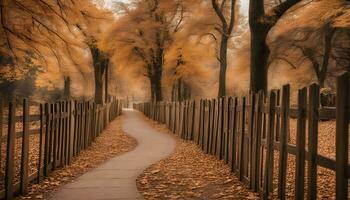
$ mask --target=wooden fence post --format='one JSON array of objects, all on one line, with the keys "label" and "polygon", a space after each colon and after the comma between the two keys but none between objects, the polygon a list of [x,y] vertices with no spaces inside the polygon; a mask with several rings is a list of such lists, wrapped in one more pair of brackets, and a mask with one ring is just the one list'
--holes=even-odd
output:
[{"label": "wooden fence post", "polygon": [[7,148],[6,165],[5,178],[5,198],[9,200],[13,199],[14,191],[14,186],[13,188],[14,182],[14,175],[15,171],[14,167],[15,149],[15,128],[16,120],[15,118],[16,104],[15,100],[11,100],[13,101],[9,103],[8,125],[8,129]]},{"label": "wooden fence post", "polygon": [[284,85],[282,91],[282,95],[281,114],[280,112],[281,120],[281,129],[279,132],[279,143],[280,147],[279,152],[279,166],[278,187],[278,198],[282,200],[285,199],[286,176],[287,168],[287,160],[288,156],[287,151],[287,137],[289,134],[289,120],[290,98],[290,86],[288,85]]},{"label": "wooden fence post", "polygon": [[42,166],[43,151],[43,147],[44,137],[43,139],[44,133],[44,120],[46,120],[44,116],[44,109],[43,104],[40,104],[40,125],[39,142],[39,147],[38,164],[37,168],[38,172],[37,183],[39,184],[41,182],[42,172],[41,168]]},{"label": "wooden fence post", "polygon": [[58,122],[59,118],[57,117],[58,111],[58,105],[56,102],[54,105],[53,119],[54,123],[54,129],[53,134],[54,132],[53,139],[53,164],[52,169],[55,170],[57,166],[57,157],[58,141]]},{"label": "wooden fence post", "polygon": [[252,160],[256,158],[253,155],[253,150],[254,142],[253,137],[254,139],[254,133],[255,107],[256,96],[254,93],[250,93],[249,98],[249,104],[248,111],[249,114],[248,119],[248,127],[249,141],[249,145],[248,150],[249,156],[250,169],[248,166],[249,174],[250,172],[249,183],[250,181],[249,187],[252,188],[253,184],[254,183],[252,183],[254,179],[252,175],[253,173],[253,163],[255,162]]},{"label": "wooden fence post", "polygon": [[315,200],[317,197],[317,164],[316,160],[317,158],[318,136],[318,127],[319,115],[318,111],[319,107],[319,94],[320,90],[318,85],[314,84],[312,84],[309,88],[309,95],[308,118],[308,150],[309,154],[308,161],[308,199],[311,200]]},{"label": "wooden fence post", "polygon": [[217,138],[216,155],[217,159],[221,160],[222,158],[222,150],[223,132],[223,98],[219,98],[218,101],[218,125]]},{"label": "wooden fence post", "polygon": [[50,157],[49,153],[50,145],[49,147],[50,135],[50,123],[51,117],[49,112],[50,106],[47,102],[45,105],[45,134],[44,151],[44,175],[47,176],[49,172],[48,166],[50,161],[49,158]]},{"label": "wooden fence post", "polygon": [[245,114],[246,106],[246,97],[243,97],[242,100],[240,107],[240,111],[239,132],[240,136],[239,134],[239,180],[241,181],[243,180],[244,172],[244,167],[245,157],[244,146],[245,128],[245,122],[246,112]]},{"label": "wooden fence post", "polygon": [[231,140],[232,146],[232,151],[231,166],[231,170],[232,172],[235,171],[236,167],[237,157],[237,145],[238,143],[236,139],[237,139],[237,121],[238,123],[237,117],[238,119],[237,112],[238,103],[238,99],[237,97],[233,99],[232,116],[232,129],[231,127],[232,133],[231,132],[232,136]]},{"label": "wooden fence post", "polygon": [[296,155],[296,160],[295,185],[295,200],[304,199],[304,187],[305,165],[305,146],[306,120],[307,98],[307,88],[304,88],[298,91],[298,117],[297,122]]},{"label": "wooden fence post", "polygon": [[264,94],[262,91],[257,94],[256,95],[254,112],[255,112],[254,116],[253,135],[253,139],[252,137],[253,142],[252,153],[252,175],[251,173],[252,179],[252,187],[255,192],[258,192],[260,188],[260,171],[261,151],[261,139],[263,114],[262,111],[264,103]]},{"label": "wooden fence post", "polygon": [[[4,99],[1,95],[0,97],[0,151],[2,148],[2,142],[3,130],[4,118],[3,120],[4,110]],[[0,169],[2,169],[2,160],[3,158],[0,152]],[[1,171],[0,173],[1,177],[3,175]]]},{"label": "wooden fence post", "polygon": [[274,128],[275,120],[276,99],[276,95],[274,91],[270,91],[269,106],[269,111],[268,116],[269,114],[268,121],[268,129],[266,141],[266,156],[264,174],[263,195],[263,199],[268,199],[269,193],[271,190],[272,184],[270,183],[271,177],[272,175],[273,177],[272,170],[272,165],[274,156],[273,143]]},{"label": "wooden fence post", "polygon": [[336,114],[336,200],[348,199],[348,150],[349,128],[350,102],[349,104],[350,99],[349,74],[347,73],[337,78],[337,91]]},{"label": "wooden fence post", "polygon": [[29,146],[29,104],[27,99],[23,99],[23,126],[22,145],[21,161],[20,186],[21,194],[23,195],[27,193],[28,179],[28,166]]}]

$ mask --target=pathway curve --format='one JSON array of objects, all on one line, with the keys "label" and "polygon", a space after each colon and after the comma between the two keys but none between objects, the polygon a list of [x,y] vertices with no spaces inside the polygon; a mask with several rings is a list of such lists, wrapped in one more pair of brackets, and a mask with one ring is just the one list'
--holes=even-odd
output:
[{"label": "pathway curve", "polygon": [[137,190],[136,181],[137,177],[148,167],[156,162],[169,156],[174,151],[176,142],[171,136],[161,133],[156,130],[147,122],[143,119],[142,114],[131,109],[125,109],[123,112],[124,116],[123,129],[126,133],[138,141],[138,145],[134,150],[115,157],[97,168],[79,177],[74,181],[64,186],[56,193],[54,195],[53,199],[58,200],[78,200],[82,199],[87,200],[91,200],[126,199],[142,199],[142,197]]}]

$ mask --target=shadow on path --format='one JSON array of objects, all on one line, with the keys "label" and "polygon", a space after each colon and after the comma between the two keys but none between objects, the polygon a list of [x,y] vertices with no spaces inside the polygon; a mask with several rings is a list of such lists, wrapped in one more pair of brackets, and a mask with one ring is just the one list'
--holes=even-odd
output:
[{"label": "shadow on path", "polygon": [[129,135],[137,140],[138,145],[134,150],[115,157],[105,163],[97,168],[79,177],[74,181],[64,186],[58,191],[54,195],[53,199],[58,200],[78,200],[82,199],[86,200],[129,199],[142,199],[142,197],[137,190],[136,181],[137,177],[148,167],[156,162],[169,156],[174,151],[176,143],[174,139],[169,135],[161,133],[156,130],[147,122],[143,119],[142,114],[131,109],[126,109],[122,111],[125,117],[123,123],[123,130]]}]

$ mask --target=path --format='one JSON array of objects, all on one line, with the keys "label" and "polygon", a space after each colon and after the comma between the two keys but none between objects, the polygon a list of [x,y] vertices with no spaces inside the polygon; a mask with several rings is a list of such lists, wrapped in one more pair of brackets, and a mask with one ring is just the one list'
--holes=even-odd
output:
[{"label": "path", "polygon": [[138,141],[137,147],[132,151],[118,156],[95,169],[79,177],[75,181],[64,186],[54,195],[53,199],[58,200],[77,200],[81,199],[88,200],[96,200],[101,199],[105,200],[110,199],[142,199],[142,197],[139,193],[136,186],[136,179],[146,168],[160,160],[169,156],[175,150],[175,140],[166,134],[161,133],[156,130],[142,118],[141,113],[126,108],[123,112],[124,116],[123,129],[126,133]]}]

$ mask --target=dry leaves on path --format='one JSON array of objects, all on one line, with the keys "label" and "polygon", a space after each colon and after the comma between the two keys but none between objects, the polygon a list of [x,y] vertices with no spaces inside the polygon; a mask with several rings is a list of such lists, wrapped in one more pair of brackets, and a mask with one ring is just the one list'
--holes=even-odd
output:
[{"label": "dry leaves on path", "polygon": [[51,173],[49,177],[47,177],[39,184],[34,184],[30,186],[28,196],[24,197],[19,197],[19,199],[46,199],[50,197],[53,191],[57,190],[61,186],[73,180],[77,177],[94,168],[111,158],[122,153],[127,152],[133,149],[137,144],[136,140],[130,137],[122,131],[121,124],[122,126],[123,117],[119,117],[107,127],[90,147],[85,150],[81,151],[80,155],[74,158],[70,166],[65,167],[57,170]]},{"label": "dry leaves on path", "polygon": [[[138,177],[137,184],[139,190],[145,199],[259,199],[256,194],[248,190],[246,186],[237,179],[230,171],[229,167],[221,161],[219,161],[213,156],[205,154],[201,151],[195,143],[186,141],[178,140],[177,146],[174,154],[167,159],[161,161],[151,166],[142,174]],[[156,129],[166,130],[164,126],[156,125]]]}]

